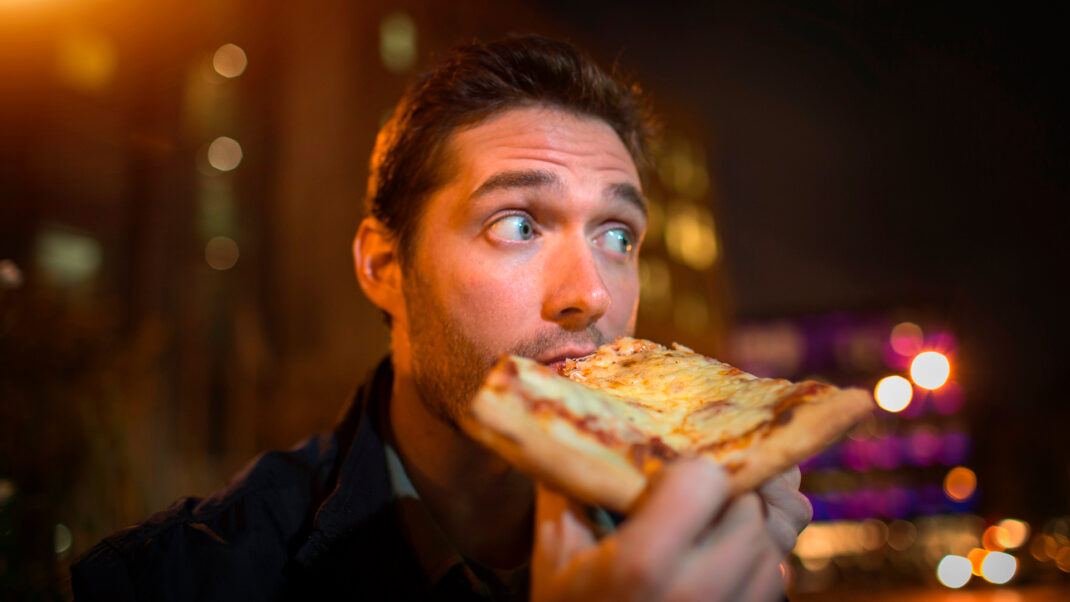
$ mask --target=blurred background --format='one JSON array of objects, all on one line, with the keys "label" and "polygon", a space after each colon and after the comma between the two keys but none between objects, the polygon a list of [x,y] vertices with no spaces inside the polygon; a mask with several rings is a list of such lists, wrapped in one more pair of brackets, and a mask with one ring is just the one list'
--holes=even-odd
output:
[{"label": "blurred background", "polygon": [[186,495],[211,493],[262,449],[284,447],[330,426],[355,386],[387,348],[386,330],[353,278],[348,246],[358,223],[373,137],[410,77],[455,42],[529,31],[569,39],[607,65],[617,63],[641,82],[666,126],[648,193],[653,201],[650,234],[643,252],[640,336],[685,344],[764,376],[811,378],[873,389],[883,409],[804,467],[804,490],[815,505],[815,519],[784,566],[791,599],[1061,599],[1070,594],[1070,415],[1066,401],[1067,311],[1060,284],[1067,279],[1067,119],[1060,83],[1067,74],[1063,8],[878,2],[753,3],[499,2],[164,0],[0,0],[0,595],[5,599],[66,599],[68,563],[102,537]]}]

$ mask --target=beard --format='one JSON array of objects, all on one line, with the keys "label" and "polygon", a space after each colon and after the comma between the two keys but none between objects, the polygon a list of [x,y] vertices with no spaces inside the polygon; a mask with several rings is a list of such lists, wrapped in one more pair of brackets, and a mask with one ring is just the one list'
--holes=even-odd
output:
[{"label": "beard", "polygon": [[606,336],[592,323],[582,331],[570,331],[557,327],[516,343],[507,349],[493,349],[464,332],[436,296],[433,285],[417,275],[403,277],[403,291],[409,323],[408,334],[410,346],[412,375],[417,393],[423,406],[440,421],[459,431],[459,420],[478,390],[488,372],[502,353],[533,358],[567,345],[593,343],[596,347],[604,344]]}]

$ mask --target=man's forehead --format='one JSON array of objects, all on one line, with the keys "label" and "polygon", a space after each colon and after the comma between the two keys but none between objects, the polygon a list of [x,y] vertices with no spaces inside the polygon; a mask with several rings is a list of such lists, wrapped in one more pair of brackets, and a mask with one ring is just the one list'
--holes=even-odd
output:
[{"label": "man's forehead", "polygon": [[635,161],[616,131],[604,119],[558,108],[535,105],[509,108],[497,111],[478,122],[455,131],[446,140],[443,167],[450,171],[444,179],[451,182],[458,177],[468,178],[472,193],[489,180],[498,177],[502,162],[530,160],[555,163],[563,167],[578,163],[602,171],[616,171],[639,191],[641,186]]}]

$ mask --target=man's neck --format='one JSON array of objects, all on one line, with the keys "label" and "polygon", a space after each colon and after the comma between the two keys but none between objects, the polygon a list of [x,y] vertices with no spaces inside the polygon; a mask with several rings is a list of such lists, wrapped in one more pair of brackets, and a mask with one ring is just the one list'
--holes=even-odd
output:
[{"label": "man's neck", "polygon": [[405,374],[395,373],[389,416],[390,429],[400,458],[412,484],[445,535],[461,554],[489,567],[501,569],[515,568],[528,559],[531,547],[534,496],[532,481],[500,458],[430,412],[420,400],[412,380]]}]

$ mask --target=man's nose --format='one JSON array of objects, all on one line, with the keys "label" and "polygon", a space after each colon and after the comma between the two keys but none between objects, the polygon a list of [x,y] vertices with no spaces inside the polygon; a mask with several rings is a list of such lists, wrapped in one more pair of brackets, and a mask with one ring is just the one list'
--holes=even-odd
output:
[{"label": "man's nose", "polygon": [[576,237],[581,239],[561,244],[546,267],[546,292],[543,307],[543,319],[557,323],[566,330],[577,331],[585,329],[603,316],[611,304],[611,295],[604,281],[595,250],[585,237]]}]

